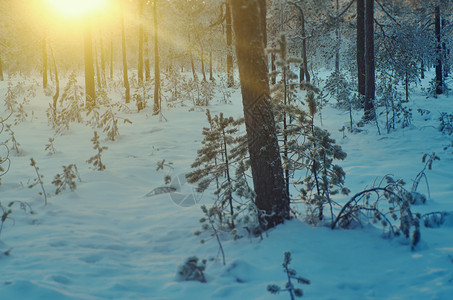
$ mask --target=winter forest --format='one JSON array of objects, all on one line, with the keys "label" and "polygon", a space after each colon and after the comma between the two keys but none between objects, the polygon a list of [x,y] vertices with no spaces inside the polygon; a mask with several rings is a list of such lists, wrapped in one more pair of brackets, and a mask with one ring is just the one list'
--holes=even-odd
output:
[{"label": "winter forest", "polygon": [[453,1],[444,0],[0,0],[0,300],[33,299],[345,299],[453,299],[453,55]]}]

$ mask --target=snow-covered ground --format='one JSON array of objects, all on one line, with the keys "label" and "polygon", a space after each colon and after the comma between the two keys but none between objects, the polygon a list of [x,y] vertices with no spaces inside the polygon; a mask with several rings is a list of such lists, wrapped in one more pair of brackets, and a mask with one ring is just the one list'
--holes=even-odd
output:
[{"label": "snow-covered ground", "polygon": [[[24,213],[17,205],[4,225],[0,238],[0,300],[28,299],[289,299],[288,292],[272,295],[266,291],[267,284],[274,283],[284,286],[286,279],[282,266],[284,252],[291,251],[293,268],[312,283],[302,286],[305,299],[453,299],[453,220],[448,220],[439,228],[421,228],[421,242],[413,252],[405,239],[386,239],[381,236],[381,230],[371,226],[350,230],[331,230],[326,227],[314,227],[296,219],[270,230],[263,240],[252,238],[224,241],[226,267],[217,259],[218,247],[214,239],[203,244],[194,232],[199,229],[200,205],[212,203],[213,195],[208,193],[198,196],[196,205],[176,205],[174,200],[191,194],[191,186],[183,183],[177,195],[163,194],[149,195],[154,189],[165,185],[164,178],[169,172],[173,179],[188,172],[202,141],[201,128],[207,125],[204,109],[188,106],[164,109],[164,120],[152,115],[151,105],[141,112],[120,113],[134,124],[119,123],[120,136],[115,142],[108,141],[100,129],[101,145],[109,147],[101,155],[106,171],[95,171],[86,161],[95,154],[91,140],[94,131],[91,127],[72,123],[69,131],[57,136],[48,125],[46,110],[51,100],[38,87],[36,94],[24,107],[28,115],[25,121],[12,127],[21,150],[20,154],[10,151],[11,169],[1,178],[0,201],[4,207],[11,201],[23,201],[31,204],[34,214]],[[414,120],[411,126],[389,134],[378,135],[375,125],[366,125],[361,133],[344,135],[337,130],[348,122],[348,114],[328,105],[323,111],[323,124],[349,155],[341,164],[346,172],[346,184],[354,195],[388,173],[409,183],[423,167],[422,154],[435,152],[440,158],[427,173],[431,197],[425,205],[413,207],[416,212],[444,211],[453,212],[453,149],[442,150],[453,138],[441,134],[437,129],[440,112],[453,113],[452,96],[426,99],[417,86],[410,103]],[[177,269],[189,256],[208,260],[205,272],[207,283],[177,281]],[[51,182],[56,174],[63,172],[61,167],[76,163],[81,180],[73,193],[68,189],[57,195]],[[208,108],[214,113],[241,116],[241,93],[235,91],[229,104],[214,100]],[[38,185],[31,189],[27,187],[36,177],[35,171],[30,165],[31,156],[35,159],[50,197],[46,207]],[[51,155],[44,148],[50,137],[54,137],[55,154]],[[165,160],[173,165],[157,171],[157,163]],[[0,95],[6,95],[7,82],[1,82]],[[417,108],[429,109],[430,115],[421,116]],[[426,193],[426,184],[422,180],[418,191]],[[2,141],[9,139],[9,133],[4,131],[0,136]]]}]

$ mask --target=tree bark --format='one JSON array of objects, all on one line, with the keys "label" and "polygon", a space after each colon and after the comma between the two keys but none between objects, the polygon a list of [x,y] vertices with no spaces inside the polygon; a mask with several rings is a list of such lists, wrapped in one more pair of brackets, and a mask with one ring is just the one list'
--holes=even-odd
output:
[{"label": "tree bark", "polygon": [[375,62],[374,39],[374,0],[366,0],[365,11],[365,70],[366,68],[365,77],[366,77],[365,84],[364,120],[368,121],[376,119],[375,118],[373,101],[375,97]]},{"label": "tree bark", "polygon": [[442,57],[441,36],[441,30],[440,11],[440,7],[438,4],[435,8],[435,26],[436,44],[437,42],[436,49],[436,54],[437,56],[435,69],[436,77],[436,94],[442,94],[443,92],[443,84],[442,63]]},{"label": "tree bark", "polygon": [[85,79],[86,101],[86,106],[89,110],[95,106],[96,97],[95,86],[95,76],[93,56],[92,41],[91,26],[91,22],[87,21],[85,25],[84,40],[84,46],[85,68]]},{"label": "tree bark", "polygon": [[144,73],[143,62],[143,57],[144,51],[143,47],[144,43],[144,37],[143,22],[144,14],[143,16],[144,10],[144,0],[139,0],[139,39],[138,60],[138,83],[140,86],[143,85],[144,78],[143,73]]},{"label": "tree bark", "polygon": [[110,79],[113,79],[113,40],[111,40],[110,43]]},{"label": "tree bark", "polygon": [[42,48],[43,66],[42,74],[43,78],[43,89],[46,89],[48,84],[47,71],[48,67],[47,50],[47,43],[46,38],[45,36],[42,40]]},{"label": "tree bark", "polygon": [[233,59],[232,37],[232,25],[231,4],[231,0],[227,0],[226,3],[226,13],[225,11],[226,17],[225,16],[226,26],[226,31],[227,53],[227,86],[230,87],[234,87]]},{"label": "tree bark", "polygon": [[149,55],[150,57],[149,44],[148,31],[146,30],[144,30],[144,61],[145,75],[145,79],[148,83],[151,79],[150,70],[150,62]]},{"label": "tree bark", "polygon": [[122,51],[123,71],[123,81],[125,89],[125,97],[126,103],[130,103],[130,86],[128,78],[128,72],[127,59],[126,46],[125,31],[124,20],[124,16],[122,13],[121,18],[122,38]]},{"label": "tree bark", "polygon": [[365,96],[365,5],[364,0],[357,0],[357,38],[356,42],[357,46],[357,59],[358,91],[360,95]]},{"label": "tree bark", "polygon": [[154,105],[153,109],[155,115],[159,113],[161,108],[160,105],[160,69],[159,62],[158,39],[158,33],[157,4],[157,0],[155,0],[154,3],[153,9],[154,25],[154,57],[155,55],[154,68],[155,83],[154,90]]},{"label": "tree bark", "polygon": [[231,0],[235,38],[236,54],[238,61],[244,112],[250,158],[257,208],[266,212],[261,217],[262,226],[266,229],[276,226],[289,218],[289,197],[286,191],[281,160],[275,126],[275,122],[270,97],[268,74],[262,29],[265,21],[261,19],[259,2],[255,0]]},{"label": "tree bark", "polygon": [[100,56],[101,70],[101,74],[102,86],[105,86],[106,84],[106,61],[104,45],[103,40],[101,35],[100,38]]},{"label": "tree bark", "polygon": [[0,81],[4,81],[3,66],[3,62],[1,56],[0,58]]}]

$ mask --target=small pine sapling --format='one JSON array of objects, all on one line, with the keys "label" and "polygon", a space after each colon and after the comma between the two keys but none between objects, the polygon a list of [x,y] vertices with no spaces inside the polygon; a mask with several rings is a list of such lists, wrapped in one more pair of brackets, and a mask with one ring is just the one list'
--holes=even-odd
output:
[{"label": "small pine sapling", "polygon": [[103,151],[108,149],[109,148],[105,146],[101,146],[99,141],[99,137],[96,131],[95,130],[93,138],[91,140],[93,144],[93,149],[97,151],[97,153],[89,159],[88,158],[87,163],[92,164],[93,164],[95,170],[102,171],[106,169],[106,166],[103,164],[102,159],[102,155]]},{"label": "small pine sapling", "polygon": [[[20,148],[20,144],[17,140],[15,136],[15,132],[12,130],[11,125],[7,124],[5,124],[6,130],[5,128],[5,132],[9,132],[11,139],[12,147],[11,145],[11,150],[14,150],[18,156],[19,155],[22,153],[22,152]],[[5,143],[9,141],[9,139],[5,141]]]},{"label": "small pine sapling", "polygon": [[[197,236],[200,236],[204,232],[209,232],[210,238],[215,237],[219,247],[219,253],[221,254],[222,258],[223,265],[226,265],[224,249],[220,238],[221,230],[218,226],[216,221],[215,216],[221,213],[218,209],[218,207],[214,206],[208,209],[205,205],[202,205],[201,208],[205,216],[199,220],[202,225],[202,229],[193,233]],[[203,245],[205,243],[205,239],[201,239],[200,241]]]},{"label": "small pine sapling", "polygon": [[55,194],[57,195],[59,194],[68,187],[71,191],[75,190],[77,186],[75,179],[79,179],[78,180],[80,183],[81,179],[78,172],[77,167],[75,164],[71,164],[67,166],[63,166],[63,173],[61,173],[57,174],[52,182],[57,188]]},{"label": "small pine sapling", "polygon": [[173,163],[171,162],[167,162],[164,158],[162,161],[158,161],[156,171],[163,170],[166,168],[168,169],[167,173],[164,178],[165,184],[169,184],[170,183],[172,179],[171,176],[171,172],[174,168],[173,167]]},{"label": "small pine sapling", "polygon": [[39,173],[39,167],[38,167],[34,158],[31,158],[30,161],[31,161],[30,165],[34,168],[37,176],[38,177],[34,178],[33,183],[28,186],[28,188],[32,188],[38,184],[41,186],[42,192],[39,192],[39,194],[44,196],[45,204],[46,206],[48,202],[47,199],[47,194],[44,188],[44,185],[43,180],[44,176],[43,175]]},{"label": "small pine sapling", "polygon": [[301,276],[297,276],[297,271],[289,267],[289,265],[291,262],[291,252],[285,252],[284,256],[284,260],[282,265],[285,272],[287,276],[287,281],[284,288],[281,287],[275,284],[269,284],[266,290],[273,294],[276,294],[283,291],[287,291],[290,294],[291,300],[293,300],[297,297],[303,297],[303,292],[301,288],[296,288],[294,285],[293,280],[296,280],[300,284],[304,284],[309,285],[311,281]]},{"label": "small pine sapling", "polygon": [[49,143],[45,145],[45,151],[48,151],[48,155],[52,155],[56,153],[56,150],[53,143],[56,140],[53,138],[49,138]]},{"label": "small pine sapling", "polygon": [[205,279],[204,271],[206,267],[206,260],[202,260],[200,264],[198,257],[194,256],[192,257],[187,258],[184,264],[179,266],[178,269],[177,274],[178,280],[183,281],[198,281],[204,283],[206,282],[206,277]]},{"label": "small pine sapling", "polygon": [[[203,132],[204,138],[202,142],[203,147],[198,150],[198,155],[191,167],[197,169],[187,174],[186,177],[189,183],[198,183],[197,192],[204,192],[214,181],[216,185],[215,195],[217,195],[218,200],[214,205],[218,207],[220,224],[227,224],[232,230],[235,226],[235,203],[242,204],[234,198],[235,184],[239,179],[234,177],[234,170],[239,168],[241,161],[245,159],[247,152],[245,136],[238,135],[240,125],[243,124],[243,119],[235,120],[232,117],[226,118],[221,113],[212,117],[208,109],[206,113],[210,127],[203,128]],[[247,164],[241,166],[245,168]]]}]

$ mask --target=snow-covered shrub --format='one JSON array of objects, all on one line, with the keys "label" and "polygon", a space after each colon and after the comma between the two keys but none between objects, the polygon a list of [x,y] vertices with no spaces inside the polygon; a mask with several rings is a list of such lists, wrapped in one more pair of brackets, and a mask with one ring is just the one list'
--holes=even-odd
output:
[{"label": "snow-covered shrub", "polygon": [[49,108],[47,110],[47,115],[49,123],[56,131],[60,135],[64,130],[68,130],[70,123],[75,122],[80,123],[83,121],[82,112],[84,108],[84,104],[83,89],[78,83],[76,78],[76,74],[74,71],[70,76],[67,84],[60,98],[60,106],[63,107],[59,110],[51,104],[49,104]]},{"label": "snow-covered shrub", "polygon": [[273,294],[276,294],[280,292],[287,291],[290,295],[291,299],[294,300],[294,297],[303,297],[303,290],[294,286],[293,280],[296,280],[300,284],[305,284],[309,285],[311,281],[301,276],[297,276],[297,271],[289,267],[291,260],[291,252],[285,252],[284,256],[284,260],[282,265],[287,278],[287,282],[283,288],[278,285],[274,284],[269,284],[266,290]]},{"label": "snow-covered shrub", "polygon": [[77,186],[75,179],[77,179],[81,182],[81,179],[78,172],[77,167],[75,164],[71,164],[67,166],[62,166],[63,168],[63,173],[60,173],[55,176],[53,181],[52,182],[57,188],[55,194],[57,195],[67,188],[68,187],[71,191],[75,190]]},{"label": "snow-covered shrub", "polygon": [[44,176],[39,172],[39,168],[36,163],[36,161],[32,158],[29,160],[31,161],[30,165],[35,169],[35,172],[37,177],[35,178],[34,178],[32,183],[28,185],[28,188],[32,188],[38,184],[42,187],[41,188],[42,192],[39,192],[40,195],[44,196],[45,204],[46,206],[47,204],[47,194],[45,190],[43,180]]},{"label": "snow-covered shrub", "polygon": [[49,143],[45,145],[45,151],[48,151],[48,154],[49,156],[55,154],[56,152],[56,150],[53,143],[55,140],[55,138],[49,138]]},{"label": "snow-covered shrub", "polygon": [[126,118],[119,117],[118,113],[122,110],[123,106],[117,102],[116,104],[107,104],[105,109],[103,113],[99,107],[94,108],[89,112],[90,118],[88,122],[93,128],[97,128],[102,129],[104,133],[106,133],[109,140],[114,141],[119,134],[118,120],[122,120],[124,124],[133,124],[130,120]]},{"label": "snow-covered shrub", "polygon": [[[420,214],[411,212],[411,204],[414,200],[414,194],[404,188],[404,181],[400,179],[395,181],[392,177],[387,175],[381,181],[379,185],[370,187],[356,194],[347,202],[343,206],[340,212],[332,224],[332,230],[336,227],[345,228],[353,227],[369,221],[374,224],[380,224],[389,237],[394,237],[402,235],[407,239],[411,238],[411,247],[413,250],[420,240]],[[385,182],[385,186],[381,185]]]},{"label": "snow-covered shrub", "polygon": [[97,152],[94,156],[90,157],[87,161],[87,163],[92,164],[95,170],[102,171],[106,169],[106,166],[103,164],[102,159],[102,153],[103,151],[108,149],[109,148],[105,146],[101,146],[99,141],[99,137],[96,131],[95,130],[93,138],[91,140],[93,144],[93,149]]},{"label": "snow-covered shrub", "polygon": [[376,103],[380,106],[386,109],[380,113],[381,116],[385,114],[386,125],[386,129],[387,133],[389,133],[397,128],[396,125],[399,124],[402,128],[406,128],[411,124],[412,120],[412,113],[411,109],[403,105],[402,95],[398,88],[396,80],[388,78],[390,76],[381,76],[380,81],[377,86],[376,93],[378,97],[378,101]]},{"label": "snow-covered shrub", "polygon": [[5,141],[4,144],[11,142],[11,150],[15,151],[16,155],[20,155],[22,154],[22,150],[20,148],[20,144],[17,140],[15,136],[15,133],[12,128],[12,125],[8,124],[5,124],[6,130],[5,128],[5,132],[7,132],[10,134],[10,138]]},{"label": "snow-covered shrub", "polygon": [[178,281],[199,281],[205,284],[206,280],[204,272],[206,265],[206,260],[199,262],[198,257],[194,256],[187,258],[184,264],[178,267],[177,276]]},{"label": "snow-covered shrub", "polygon": [[422,157],[422,163],[424,163],[424,167],[423,168],[417,175],[413,182],[411,193],[413,197],[411,204],[422,204],[426,202],[426,198],[425,196],[421,194],[416,192],[417,189],[421,179],[424,178],[426,183],[428,193],[428,197],[430,197],[430,193],[428,181],[425,171],[426,171],[426,169],[430,170],[432,169],[432,165],[435,160],[440,160],[440,159],[434,152],[431,154],[427,154],[425,153]]},{"label": "snow-covered shrub", "polygon": [[452,135],[453,133],[453,114],[449,114],[445,112],[441,112],[441,114],[439,118],[440,123],[439,127],[439,131],[447,135]]},{"label": "snow-covered shrub", "polygon": [[235,120],[231,117],[225,118],[222,113],[213,117],[207,109],[206,114],[208,121],[209,127],[204,127],[202,133],[204,137],[202,142],[203,147],[198,150],[198,155],[191,167],[196,169],[185,176],[189,183],[196,183],[198,186],[197,191],[201,193],[205,191],[213,182],[216,186],[215,195],[217,195],[217,200],[214,205],[216,211],[218,211],[218,218],[219,226],[228,225],[231,229],[235,229],[235,222],[245,210],[249,201],[253,200],[254,195],[247,183],[247,171],[250,165],[246,162],[247,148],[246,137],[239,134],[240,126],[244,123],[243,119]]},{"label": "snow-covered shrub", "polygon": [[27,213],[34,214],[34,212],[29,204],[25,202],[21,201],[13,201],[9,202],[7,206],[4,206],[0,200],[0,237],[1,239],[1,235],[4,224],[8,219],[11,219],[10,215],[13,213],[12,207],[17,206],[22,210]]}]

